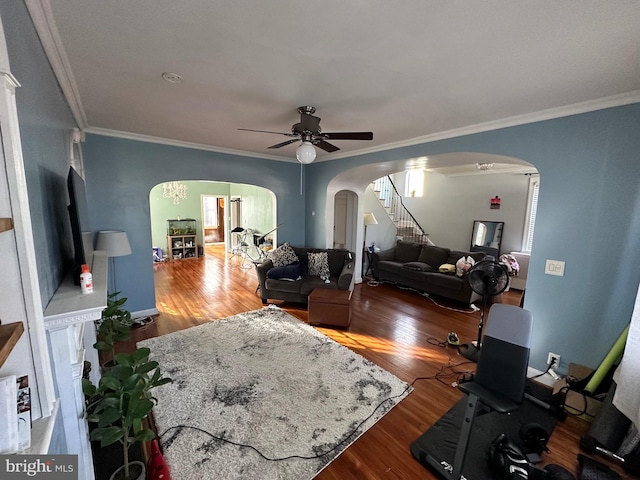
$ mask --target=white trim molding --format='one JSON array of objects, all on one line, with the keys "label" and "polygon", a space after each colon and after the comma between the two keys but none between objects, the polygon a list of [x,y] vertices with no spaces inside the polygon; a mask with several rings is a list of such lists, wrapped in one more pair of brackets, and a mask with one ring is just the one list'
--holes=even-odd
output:
[{"label": "white trim molding", "polygon": [[71,67],[56,26],[53,16],[49,0],[24,0],[46,54],[77,124],[82,130],[87,127],[88,123],[79,92]]},{"label": "white trim molding", "polygon": [[[42,304],[37,273],[38,272],[30,213],[27,185],[21,143],[15,93],[19,83],[10,72],[7,47],[1,18],[0,21],[0,96],[0,149],[0,170],[5,172],[7,180],[7,192],[14,225],[15,245],[17,257],[16,261],[19,277],[21,295],[13,297],[3,302],[3,308],[10,309],[15,312],[16,319],[22,321],[28,334],[29,349],[31,353],[37,389],[37,398],[32,399],[35,418],[51,416],[56,401],[42,309]],[[9,271],[3,274],[13,274]]]}]

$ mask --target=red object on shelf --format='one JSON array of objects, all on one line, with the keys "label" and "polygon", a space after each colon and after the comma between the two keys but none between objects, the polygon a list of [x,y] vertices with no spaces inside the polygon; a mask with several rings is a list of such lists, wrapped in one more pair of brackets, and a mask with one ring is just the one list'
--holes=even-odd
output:
[{"label": "red object on shelf", "polygon": [[150,455],[147,466],[147,480],[171,480],[171,478],[168,466],[161,452],[157,439],[155,439],[151,442]]}]

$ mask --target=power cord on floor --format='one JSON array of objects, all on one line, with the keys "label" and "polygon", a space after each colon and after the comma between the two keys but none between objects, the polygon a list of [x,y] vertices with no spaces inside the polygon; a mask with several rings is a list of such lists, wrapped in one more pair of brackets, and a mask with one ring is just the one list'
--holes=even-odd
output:
[{"label": "power cord on floor", "polygon": [[532,379],[535,379],[541,377],[550,372],[551,368],[555,365],[556,361],[556,358],[552,357],[550,362],[548,364],[545,371],[541,373],[531,377],[528,378]]},{"label": "power cord on floor", "polygon": [[163,432],[159,437],[161,440],[169,431],[187,429],[198,431],[216,440],[223,442],[242,448],[247,448],[254,451],[265,460],[273,462],[282,461],[293,459],[312,460],[320,458],[330,454],[336,451],[354,435],[358,432],[361,426],[372,418],[379,408],[389,401],[404,396],[409,390],[413,388],[413,383],[408,385],[400,394],[386,398],[376,406],[369,416],[368,416],[346,435],[341,441],[325,452],[314,455],[307,456],[297,455],[293,455],[277,458],[270,458],[264,454],[254,446],[237,442],[218,436],[199,427],[188,425],[178,425],[170,427]]},{"label": "power cord on floor", "polygon": [[[446,385],[455,387],[459,384],[469,380],[473,376],[474,372],[473,370],[457,370],[457,368],[466,365],[470,365],[476,363],[471,361],[466,361],[454,364],[452,364],[452,351],[454,351],[448,341],[444,340],[440,340],[434,337],[427,337],[426,342],[432,345],[445,349],[448,354],[448,360],[446,365],[441,366],[440,370],[433,375],[425,377],[418,377],[410,384],[413,386],[417,380],[436,380]],[[453,382],[448,381],[451,377],[455,377]]]},{"label": "power cord on floor", "polygon": [[384,281],[372,279],[367,282],[368,286],[376,287],[383,284],[388,284],[393,285],[402,290],[412,291],[420,295],[429,299],[432,303],[441,308],[460,313],[472,314],[480,310],[479,308],[472,303],[468,309],[462,309],[451,307],[446,306],[439,303],[435,300],[427,293],[410,287],[406,287],[398,284],[394,282]]}]

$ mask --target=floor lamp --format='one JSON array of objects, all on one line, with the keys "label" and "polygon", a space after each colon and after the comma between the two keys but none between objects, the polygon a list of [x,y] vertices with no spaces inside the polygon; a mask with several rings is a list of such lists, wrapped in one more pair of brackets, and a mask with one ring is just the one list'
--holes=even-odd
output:
[{"label": "floor lamp", "polygon": [[[364,214],[364,242],[363,255],[362,264],[363,278],[369,270],[369,267],[365,272],[364,269],[365,261],[365,257],[368,257],[367,253],[368,251],[366,246],[367,226],[370,225],[374,225],[378,224],[378,223],[373,213],[369,212]],[[370,264],[367,266],[370,267]]]},{"label": "floor lamp", "polygon": [[112,269],[113,288],[112,293],[117,293],[116,280],[115,257],[124,256],[128,255],[132,253],[126,232],[113,230],[108,230],[106,231],[99,231],[98,236],[96,250],[104,251],[111,261]]}]

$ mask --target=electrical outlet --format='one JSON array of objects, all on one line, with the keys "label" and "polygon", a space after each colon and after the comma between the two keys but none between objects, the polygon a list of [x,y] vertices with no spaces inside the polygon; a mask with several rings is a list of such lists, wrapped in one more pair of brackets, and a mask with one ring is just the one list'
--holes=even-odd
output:
[{"label": "electrical outlet", "polygon": [[547,365],[551,365],[552,360],[556,359],[552,367],[551,368],[555,369],[559,367],[560,366],[560,362],[561,356],[558,354],[554,354],[556,353],[549,352],[548,354]]}]

